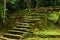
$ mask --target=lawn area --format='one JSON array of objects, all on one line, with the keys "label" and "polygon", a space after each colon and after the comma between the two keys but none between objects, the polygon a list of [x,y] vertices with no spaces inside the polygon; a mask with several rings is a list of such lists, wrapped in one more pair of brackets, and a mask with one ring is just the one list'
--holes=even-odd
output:
[{"label": "lawn area", "polygon": [[33,34],[40,35],[60,35],[60,30],[58,29],[52,29],[41,31],[40,31],[37,29],[36,28],[33,32]]},{"label": "lawn area", "polygon": [[[33,34],[31,34],[31,35],[26,37],[24,40],[60,40],[60,36],[58,37],[48,37],[45,35],[51,35],[55,36],[56,35],[60,35],[60,30],[58,29],[52,29],[41,31],[38,30],[38,29],[34,29],[36,30],[33,30]],[[40,36],[37,35],[42,35],[42,39]],[[45,36],[46,36],[46,37],[45,38]]]},{"label": "lawn area", "polygon": [[35,37],[31,37],[33,38],[24,39],[27,40],[60,40],[60,38],[43,38]]}]

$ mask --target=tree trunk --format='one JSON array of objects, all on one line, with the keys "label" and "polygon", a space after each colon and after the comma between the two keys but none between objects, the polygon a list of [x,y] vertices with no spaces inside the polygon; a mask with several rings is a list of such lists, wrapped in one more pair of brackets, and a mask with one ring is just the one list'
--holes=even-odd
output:
[{"label": "tree trunk", "polygon": [[6,19],[6,0],[4,0],[4,7],[3,18],[3,23],[5,23]]}]

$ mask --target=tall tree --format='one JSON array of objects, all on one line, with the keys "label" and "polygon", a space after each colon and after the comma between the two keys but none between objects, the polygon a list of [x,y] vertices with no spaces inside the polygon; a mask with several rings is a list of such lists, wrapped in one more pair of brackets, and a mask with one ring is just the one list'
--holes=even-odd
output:
[{"label": "tall tree", "polygon": [[6,0],[4,0],[4,7],[3,18],[3,23],[5,23],[6,15]]}]

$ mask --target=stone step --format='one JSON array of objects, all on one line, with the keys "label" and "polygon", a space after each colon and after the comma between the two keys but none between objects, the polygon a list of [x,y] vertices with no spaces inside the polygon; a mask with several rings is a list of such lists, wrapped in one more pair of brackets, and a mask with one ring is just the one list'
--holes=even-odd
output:
[{"label": "stone step", "polygon": [[28,25],[29,27],[29,24],[27,23],[22,23],[18,22],[19,25]]},{"label": "stone step", "polygon": [[33,13],[31,14],[26,15],[28,16],[39,16],[41,14],[39,13]]},{"label": "stone step", "polygon": [[27,27],[21,26],[16,26],[16,28],[27,29],[31,29],[31,27]]},{"label": "stone step", "polygon": [[23,36],[27,33],[29,32],[18,31],[16,30],[9,30],[8,34],[9,33],[11,34],[15,34]]},{"label": "stone step", "polygon": [[27,21],[40,21],[40,19],[24,19]]},{"label": "stone step", "polygon": [[29,26],[29,24],[27,23],[16,22],[17,25]]},{"label": "stone step", "polygon": [[40,18],[42,16],[46,16],[46,14],[42,14],[38,15],[28,15],[23,18]]},{"label": "stone step", "polygon": [[[26,20],[24,20],[23,23],[27,23],[32,24],[30,23],[35,23],[35,22],[31,20],[32,21]],[[30,25],[29,24],[29,26],[30,26]]]},{"label": "stone step", "polygon": [[17,39],[24,38],[24,37],[20,35],[10,34],[6,33],[6,35],[5,33],[3,37],[9,38],[12,39]]},{"label": "stone step", "polygon": [[23,18],[28,20],[29,19],[34,19],[34,20],[42,18],[39,16],[29,16],[27,17]]},{"label": "stone step", "polygon": [[44,16],[49,13],[38,13],[40,14],[36,13],[38,14],[30,14],[26,16],[23,17],[37,17]]},{"label": "stone step", "polygon": [[12,39],[4,37],[2,37],[1,40],[20,40],[18,39]]},{"label": "stone step", "polygon": [[38,20],[23,20],[27,22],[25,23],[30,23],[28,22],[32,23],[35,23],[36,21],[40,21],[40,19],[36,19]]},{"label": "stone step", "polygon": [[[29,18],[29,17],[28,18],[27,17],[23,19],[27,19],[28,20],[28,19],[34,19],[35,21],[36,19],[40,19],[41,17],[32,17],[32,18]],[[42,16],[43,17],[43,16]]]},{"label": "stone step", "polygon": [[29,20],[40,20],[40,18],[25,18],[26,21],[26,19]]},{"label": "stone step", "polygon": [[25,21],[24,19],[23,23],[34,23],[30,21]]},{"label": "stone step", "polygon": [[16,25],[17,26],[26,27],[30,27],[32,26],[22,25]]},{"label": "stone step", "polygon": [[20,28],[13,28],[14,31],[15,29],[18,30],[22,31],[22,30],[26,31],[30,31],[32,29],[28,29]]},{"label": "stone step", "polygon": [[24,20],[40,20],[41,17],[25,17]]},{"label": "stone step", "polygon": [[18,28],[17,28],[12,29],[18,31],[29,32],[31,30],[26,30]]},{"label": "stone step", "polygon": [[26,28],[22,28],[16,27],[12,29],[17,29],[26,30],[30,30]]},{"label": "stone step", "polygon": [[35,12],[34,14],[33,12],[31,13],[26,15],[40,15],[40,13]]}]

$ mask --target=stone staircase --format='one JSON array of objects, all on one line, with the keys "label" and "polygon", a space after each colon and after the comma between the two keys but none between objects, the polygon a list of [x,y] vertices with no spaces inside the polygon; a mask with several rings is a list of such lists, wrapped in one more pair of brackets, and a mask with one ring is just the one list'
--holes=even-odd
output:
[{"label": "stone staircase", "polygon": [[30,24],[32,23],[33,25],[36,21],[40,21],[40,15],[36,13],[30,15],[29,13],[27,16],[24,16],[24,21],[22,23],[18,22],[17,23],[16,27],[12,28],[14,29],[8,30],[8,33],[5,33],[2,38],[2,40],[23,40],[25,38],[23,37],[30,33],[32,33],[31,30],[32,26]]},{"label": "stone staircase", "polygon": [[23,17],[25,17],[25,19],[24,21],[26,22],[30,22],[31,24],[31,22],[40,21],[40,17],[41,17],[39,13],[38,13],[32,12],[34,13],[26,14],[28,15]]},{"label": "stone staircase", "polygon": [[28,26],[27,23],[20,23],[20,24],[13,28],[14,29],[8,30],[8,32],[3,35],[2,40],[23,40],[25,35],[28,35],[26,34],[31,33],[31,26]]}]

